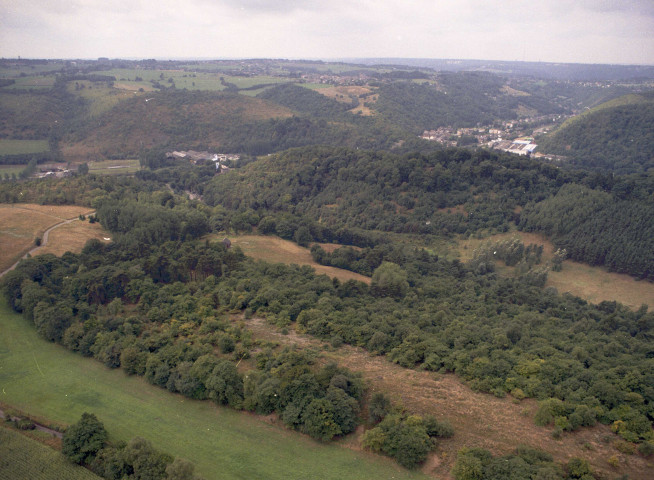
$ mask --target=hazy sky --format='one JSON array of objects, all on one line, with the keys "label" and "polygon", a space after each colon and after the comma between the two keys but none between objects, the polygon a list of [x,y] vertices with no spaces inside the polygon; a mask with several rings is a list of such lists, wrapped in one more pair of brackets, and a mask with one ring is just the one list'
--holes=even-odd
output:
[{"label": "hazy sky", "polygon": [[332,58],[369,57],[456,58],[601,63],[627,63],[654,64],[654,0],[256,0],[0,0],[0,56],[36,58],[168,58],[191,57],[226,58]]}]

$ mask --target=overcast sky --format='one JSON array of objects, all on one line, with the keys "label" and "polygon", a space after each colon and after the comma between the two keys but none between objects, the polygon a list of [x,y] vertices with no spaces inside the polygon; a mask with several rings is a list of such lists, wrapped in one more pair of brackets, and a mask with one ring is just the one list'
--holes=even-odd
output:
[{"label": "overcast sky", "polygon": [[489,59],[562,62],[654,64],[654,0],[282,0],[0,0],[0,56],[32,58],[190,58],[318,58],[383,57]]}]

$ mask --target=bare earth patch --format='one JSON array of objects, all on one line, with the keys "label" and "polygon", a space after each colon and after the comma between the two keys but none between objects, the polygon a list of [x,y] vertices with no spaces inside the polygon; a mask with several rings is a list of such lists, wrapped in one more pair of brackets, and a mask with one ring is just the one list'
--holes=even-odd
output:
[{"label": "bare earth patch", "polygon": [[0,271],[7,269],[32,248],[36,237],[42,237],[44,232],[50,227],[65,220],[77,217],[90,211],[89,207],[71,206],[54,206],[30,204],[0,204],[0,252]]},{"label": "bare earth patch", "polygon": [[[555,461],[563,463],[574,457],[585,458],[590,462],[594,470],[603,474],[606,479],[628,474],[630,479],[647,480],[651,478],[650,472],[654,470],[654,461],[645,459],[637,454],[631,456],[620,453],[612,444],[618,437],[606,426],[600,425],[564,435],[557,441],[552,436],[552,428],[537,427],[532,420],[537,408],[537,402],[530,399],[519,401],[510,398],[498,398],[492,395],[474,392],[455,375],[405,369],[389,362],[384,357],[374,356],[362,349],[345,345],[337,349],[330,348],[323,352],[323,361],[333,361],[354,371],[361,372],[369,388],[368,395],[380,390],[390,395],[395,403],[399,403],[411,411],[421,414],[430,414],[439,419],[448,419],[455,427],[455,437],[440,441],[437,449],[423,465],[422,472],[440,479],[452,478],[449,473],[455,461],[458,450],[465,446],[486,448],[495,454],[508,454],[521,444],[547,451],[554,456]],[[283,344],[294,344],[304,348],[310,347],[321,348],[324,342],[309,336],[298,334],[292,330],[284,336],[274,327],[258,317],[244,321],[247,327],[258,338]],[[364,430],[359,429],[352,438],[344,441],[344,445],[354,449],[361,448],[358,439]],[[611,467],[606,460],[614,455],[618,457],[620,463],[618,468]]]},{"label": "bare earth patch", "polygon": [[245,235],[243,236],[229,237],[233,246],[239,246],[247,256],[268,262],[289,264],[308,265],[314,268],[318,274],[323,274],[327,275],[331,278],[337,278],[341,281],[355,280],[370,284],[371,278],[350,271],[328,266],[324,266],[319,264],[314,261],[309,250],[289,241],[277,237],[269,236]]},{"label": "bare earth patch", "polygon": [[[618,301],[633,309],[638,309],[643,303],[654,307],[654,283],[646,281],[639,281],[628,275],[610,272],[602,267],[594,267],[570,260],[565,260],[561,272],[549,272],[546,286],[555,287],[559,293],[569,293],[596,304],[605,301]],[[485,239],[468,239],[460,241],[458,245],[458,252],[462,261],[466,262],[472,258],[474,250],[480,246],[483,242],[503,240],[516,236],[520,238],[525,245],[531,244],[544,245],[543,261],[547,262],[552,258],[555,247],[548,238],[540,234],[515,231],[491,236]],[[501,267],[497,271],[511,273],[511,268]]]}]

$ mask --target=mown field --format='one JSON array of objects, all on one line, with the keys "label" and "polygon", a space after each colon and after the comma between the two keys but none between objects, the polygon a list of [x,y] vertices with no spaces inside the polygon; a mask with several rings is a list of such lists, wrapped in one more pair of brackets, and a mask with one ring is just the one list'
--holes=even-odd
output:
[{"label": "mown field", "polygon": [[24,140],[4,139],[0,139],[0,156],[6,155],[27,154],[44,152],[49,150],[48,140]]},{"label": "mown field", "polygon": [[336,444],[323,444],[278,426],[280,422],[216,406],[209,402],[193,401],[147,384],[141,377],[128,377],[122,371],[109,369],[97,361],[79,356],[63,348],[40,339],[33,328],[21,316],[11,312],[3,299],[0,305],[0,386],[3,402],[36,417],[68,424],[76,422],[84,411],[93,412],[103,421],[113,441],[141,436],[151,441],[156,448],[194,462],[199,473],[209,479],[305,479],[309,478],[332,479],[413,479],[428,478],[418,472],[407,472],[389,459],[345,448]]},{"label": "mown field", "polygon": [[[570,260],[564,260],[562,271],[558,272],[549,271],[547,285],[556,288],[559,293],[569,293],[593,303],[599,303],[603,301],[617,301],[634,309],[639,308],[643,303],[654,307],[654,283],[646,281],[639,281],[628,275],[610,272],[602,267],[594,267]],[[467,261],[471,259],[475,249],[485,241],[493,241],[504,240],[517,235],[525,245],[531,244],[544,245],[543,262],[551,260],[555,249],[552,243],[543,235],[523,232],[510,232],[492,236],[486,239],[468,239],[460,241],[456,247],[462,261]],[[499,264],[498,269],[499,273],[511,274],[512,269]]]},{"label": "mown field", "polygon": [[[71,206],[49,206],[29,204],[0,204],[0,246],[0,271],[4,271],[17,261],[34,246],[35,237],[42,237],[44,232],[50,227],[65,220],[77,217],[92,210],[87,207]],[[49,241],[70,242],[72,247],[67,250],[76,251],[73,246],[78,244],[81,235],[92,234],[88,232],[79,231],[74,234],[65,235],[58,240],[56,236]],[[83,239],[84,244],[90,237]],[[96,231],[92,235],[97,235]],[[54,242],[52,246],[57,246]]]},{"label": "mown field", "polygon": [[38,480],[64,479],[69,480],[97,480],[101,478],[84,468],[70,463],[61,453],[19,433],[0,425],[0,480],[17,480],[21,479]]},{"label": "mown field", "polygon": [[365,276],[350,271],[328,266],[324,266],[315,262],[312,257],[309,249],[301,247],[293,242],[272,236],[242,235],[229,238],[234,246],[239,246],[245,254],[256,259],[263,260],[273,263],[282,263],[289,264],[308,265],[314,268],[318,274],[325,274],[332,278],[337,278],[342,281],[355,280],[369,284],[371,279]]}]

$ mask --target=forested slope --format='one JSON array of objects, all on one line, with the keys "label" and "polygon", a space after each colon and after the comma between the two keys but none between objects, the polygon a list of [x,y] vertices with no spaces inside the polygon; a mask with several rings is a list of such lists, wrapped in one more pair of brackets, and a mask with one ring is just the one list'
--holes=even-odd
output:
[{"label": "forested slope", "polygon": [[610,102],[605,106],[601,105],[595,109],[568,122],[550,136],[539,139],[539,151],[568,156],[576,166],[608,170],[619,173],[645,172],[654,166],[654,131],[651,127],[654,122],[654,96],[651,92],[626,97]]},{"label": "forested slope", "polygon": [[592,190],[578,185],[569,185],[561,189],[557,195],[534,205],[530,205],[521,213],[520,228],[526,231],[542,231],[551,237],[557,247],[565,249],[571,258],[593,265],[604,265],[613,271],[632,274],[638,278],[654,279],[654,206],[650,200],[624,200],[605,192]]}]

